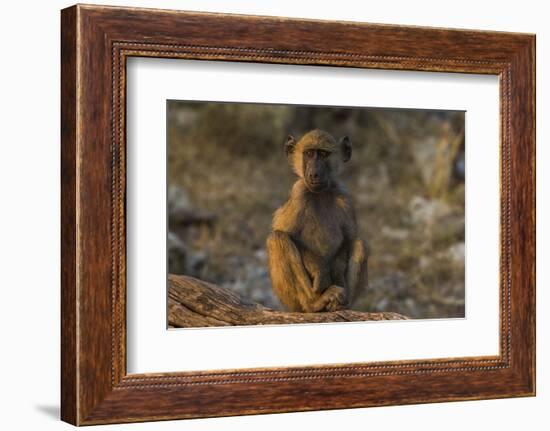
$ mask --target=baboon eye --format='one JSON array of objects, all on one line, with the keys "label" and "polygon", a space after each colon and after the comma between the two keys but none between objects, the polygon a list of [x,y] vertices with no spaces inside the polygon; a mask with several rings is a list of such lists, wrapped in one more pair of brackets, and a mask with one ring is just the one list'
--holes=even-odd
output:
[{"label": "baboon eye", "polygon": [[322,157],[320,158],[327,158],[330,154],[330,152],[322,150],[318,152],[320,153],[318,154]]},{"label": "baboon eye", "polygon": [[314,150],[306,150],[305,153],[306,157],[310,158],[314,156]]}]

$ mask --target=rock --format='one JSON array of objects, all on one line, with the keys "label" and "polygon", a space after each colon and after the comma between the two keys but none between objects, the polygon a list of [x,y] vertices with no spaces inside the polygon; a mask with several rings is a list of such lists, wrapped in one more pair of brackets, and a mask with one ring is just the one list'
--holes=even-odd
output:
[{"label": "rock", "polygon": [[173,273],[181,274],[186,272],[186,261],[189,251],[187,247],[183,241],[173,232],[169,231],[167,237],[168,265],[169,271]]},{"label": "rock", "polygon": [[409,290],[410,284],[408,279],[406,275],[399,271],[393,273],[386,276],[377,278],[369,283],[370,284],[369,289],[380,293],[386,295],[379,292],[387,291],[389,296],[405,296]]},{"label": "rock", "polygon": [[167,197],[168,205],[168,210],[169,214],[180,209],[186,209],[191,208],[190,200],[188,195],[184,189],[178,186],[170,185],[168,189]]},{"label": "rock", "polygon": [[383,235],[390,239],[400,241],[407,239],[409,236],[409,231],[406,229],[394,228],[384,225],[381,230],[382,235]]},{"label": "rock", "polygon": [[267,257],[267,252],[265,249],[261,248],[259,249],[257,249],[254,253],[255,258],[260,262],[263,264],[267,263],[268,255]]},{"label": "rock", "polygon": [[203,251],[192,251],[178,235],[169,230],[167,238],[168,260],[168,267],[170,272],[178,274],[185,274],[193,276],[200,276],[202,273],[207,261],[207,253]]},{"label": "rock", "polygon": [[445,254],[448,258],[454,262],[464,264],[465,260],[465,243],[463,242],[459,242],[452,245],[447,249]]},{"label": "rock", "polygon": [[211,226],[215,220],[215,216],[211,212],[198,209],[193,206],[188,195],[184,189],[177,186],[171,185],[168,190],[168,214],[170,226],[176,226],[185,227],[193,225],[204,225]]},{"label": "rock", "polygon": [[409,203],[409,213],[411,220],[414,224],[420,223],[427,224],[433,224],[435,221],[451,214],[451,208],[443,201],[435,199],[429,199],[419,196],[414,196]]},{"label": "rock", "polygon": [[433,261],[432,258],[424,255],[421,255],[419,258],[419,266],[421,269],[425,269],[429,268]]},{"label": "rock", "polygon": [[272,290],[268,271],[265,265],[254,260],[250,260],[242,258],[235,257],[231,260],[241,263],[234,265],[236,269],[236,280],[223,283],[222,286],[245,297],[248,297],[264,306],[275,309],[282,309],[282,307]]}]

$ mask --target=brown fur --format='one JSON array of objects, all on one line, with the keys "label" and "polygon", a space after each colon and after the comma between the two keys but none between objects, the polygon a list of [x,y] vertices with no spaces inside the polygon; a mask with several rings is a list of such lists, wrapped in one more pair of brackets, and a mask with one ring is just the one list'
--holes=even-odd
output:
[{"label": "brown fur", "polygon": [[[292,188],[288,201],[274,213],[271,233],[267,240],[270,272],[273,290],[283,304],[291,311],[307,312],[332,311],[349,307],[366,281],[367,265],[367,250],[362,240],[358,238],[357,226],[351,198],[337,178],[343,164],[351,155],[351,143],[346,136],[338,143],[326,132],[315,130],[308,133],[297,142],[291,137],[287,138],[286,149],[290,164],[299,178]],[[316,176],[324,181],[320,186],[311,179]]]}]

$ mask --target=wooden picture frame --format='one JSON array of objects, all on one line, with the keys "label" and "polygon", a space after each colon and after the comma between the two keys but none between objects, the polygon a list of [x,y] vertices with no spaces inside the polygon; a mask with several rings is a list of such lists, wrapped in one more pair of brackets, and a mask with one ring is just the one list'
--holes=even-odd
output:
[{"label": "wooden picture frame", "polygon": [[[80,425],[406,404],[535,395],[535,35],[522,34],[232,15],[78,5],[63,10],[61,23],[62,231],[61,420]],[[125,164],[125,64],[130,56],[334,66],[362,68],[473,73],[498,75],[500,79],[501,196],[500,303],[500,355],[488,357],[469,357],[338,365],[145,374],[126,374],[125,194],[126,187]]]}]

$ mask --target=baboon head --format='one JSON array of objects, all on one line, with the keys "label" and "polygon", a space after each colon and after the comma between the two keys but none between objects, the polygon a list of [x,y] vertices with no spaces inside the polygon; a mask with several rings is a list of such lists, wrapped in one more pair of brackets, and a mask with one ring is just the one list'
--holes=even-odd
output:
[{"label": "baboon head", "polygon": [[317,129],[311,131],[306,134],[298,141],[291,135],[288,136],[285,143],[285,150],[290,163],[295,173],[302,178],[306,186],[311,192],[318,193],[330,188],[333,182],[341,172],[343,163],[347,162],[351,158],[352,148],[351,141],[346,135],[337,142],[329,133]]}]

